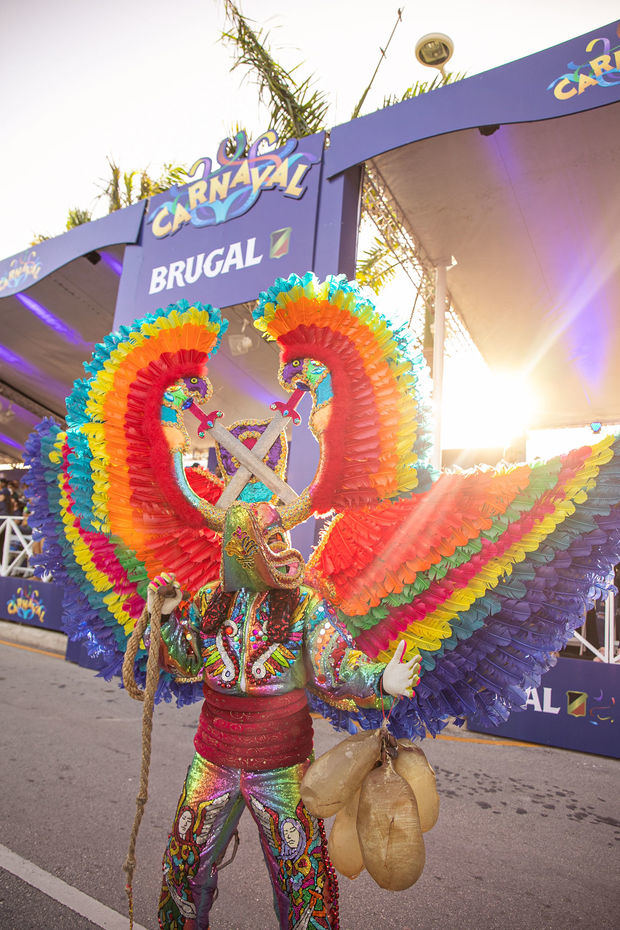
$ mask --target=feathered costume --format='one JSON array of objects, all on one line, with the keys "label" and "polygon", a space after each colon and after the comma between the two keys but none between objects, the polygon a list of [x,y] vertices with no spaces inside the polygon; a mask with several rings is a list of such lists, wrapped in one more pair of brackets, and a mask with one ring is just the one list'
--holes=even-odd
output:
[{"label": "feathered costume", "polygon": [[[422,660],[422,678],[412,699],[400,699],[391,710],[390,727],[396,736],[422,737],[473,714],[498,723],[525,703],[525,688],[535,686],[583,617],[585,608],[609,586],[613,566],[620,561],[619,439],[612,437],[546,462],[434,475],[430,466],[424,362],[411,354],[405,330],[395,330],[351,284],[336,276],[322,283],[310,274],[279,281],[259,298],[255,326],[281,347],[280,382],[288,392],[310,391],[314,403],[309,423],[321,446],[320,466],[312,483],[294,504],[279,505],[284,530],[314,514],[332,514],[304,575],[308,599],[329,612],[327,640],[337,630],[340,652],[360,650],[382,668],[402,638]],[[127,639],[143,607],[148,579],[167,569],[191,596],[202,590],[202,606],[184,616],[195,631],[212,622],[191,671],[218,677],[240,657],[213,624],[212,592],[229,621],[239,596],[229,596],[217,585],[225,518],[217,503],[223,483],[210,473],[183,469],[183,409],[190,409],[208,430],[217,416],[202,410],[211,395],[205,363],[216,350],[226,324],[215,309],[181,302],[120,330],[98,346],[68,401],[67,432],[44,420],[28,442],[29,489],[36,527],[45,539],[42,564],[65,589],[66,631],[104,661],[106,678],[119,672]],[[297,898],[279,909],[284,926],[337,927],[337,915],[327,893],[324,917],[306,914],[302,886],[315,895],[316,880],[271,849],[279,821],[294,820],[307,857],[312,830],[279,801],[287,792],[271,783],[251,801],[275,884],[283,869],[295,874]],[[199,802],[187,812],[187,796],[201,783],[200,800],[217,795],[213,774],[196,770],[184,791],[168,853],[168,902],[176,916],[163,926],[194,926],[187,883],[175,891],[173,861],[185,835],[197,857],[205,843]],[[376,679],[348,695],[321,685],[318,665],[306,684],[309,704],[340,728],[377,727],[382,721],[381,701],[360,699],[376,691]],[[266,619],[253,631],[273,648],[261,669],[272,681],[292,668],[285,629],[279,642]],[[174,637],[169,637],[169,673],[161,677],[157,697],[185,702],[199,697],[197,685],[175,682]],[[226,544],[237,559],[250,565],[258,543],[239,523]],[[256,480],[245,499],[256,500],[272,494]],[[266,611],[284,618],[281,604]],[[145,666],[145,649],[138,652],[138,668]],[[223,478],[229,482],[237,462]]]}]

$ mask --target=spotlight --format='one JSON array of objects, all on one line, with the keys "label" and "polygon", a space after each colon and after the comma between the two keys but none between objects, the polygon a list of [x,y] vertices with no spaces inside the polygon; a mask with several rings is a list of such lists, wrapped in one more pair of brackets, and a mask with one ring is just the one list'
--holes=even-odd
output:
[{"label": "spotlight", "polygon": [[228,344],[232,355],[235,356],[246,355],[253,347],[253,342],[251,337],[245,333],[248,325],[247,319],[243,321],[240,333],[234,334],[229,334],[227,337]]},{"label": "spotlight", "polygon": [[230,350],[232,355],[237,356],[246,354],[253,348],[252,338],[242,333],[240,334],[232,334],[227,337]]},{"label": "spotlight", "polygon": [[449,60],[452,56],[454,49],[454,43],[447,35],[439,33],[431,33],[420,38],[416,44],[415,49],[415,54],[418,61],[425,66],[437,68],[444,75],[443,67]]}]

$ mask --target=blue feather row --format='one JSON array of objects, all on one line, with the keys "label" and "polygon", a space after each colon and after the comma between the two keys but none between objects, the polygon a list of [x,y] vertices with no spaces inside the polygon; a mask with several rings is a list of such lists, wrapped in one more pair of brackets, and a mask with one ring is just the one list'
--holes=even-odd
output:
[{"label": "blue feather row", "polygon": [[[84,644],[89,656],[99,658],[105,664],[98,674],[107,680],[120,675],[126,640],[124,632],[109,612],[103,599],[108,591],[98,592],[90,585],[81,567],[76,561],[70,544],[66,539],[60,511],[60,501],[57,480],[60,469],[49,461],[49,454],[61,430],[53,420],[43,420],[35,429],[27,441],[25,461],[30,467],[25,478],[33,511],[32,520],[39,536],[45,539],[43,553],[37,557],[36,568],[51,574],[55,582],[63,586],[63,628],[71,640]],[[179,684],[167,673],[161,673],[155,700],[170,701],[174,696],[179,706],[199,700],[202,695],[200,685]],[[136,663],[136,681],[143,686],[145,677],[146,654],[143,650]]]}]

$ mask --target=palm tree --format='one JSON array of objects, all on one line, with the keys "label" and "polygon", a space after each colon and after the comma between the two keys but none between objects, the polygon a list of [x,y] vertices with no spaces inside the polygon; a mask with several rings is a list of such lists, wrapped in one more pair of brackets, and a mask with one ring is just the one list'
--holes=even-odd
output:
[{"label": "palm tree", "polygon": [[89,222],[92,220],[92,212],[86,209],[83,209],[79,207],[75,207],[70,209],[67,216],[66,225],[66,229],[69,230]]},{"label": "palm tree", "polygon": [[321,91],[313,89],[314,78],[310,77],[298,83],[295,73],[299,66],[289,73],[275,60],[268,48],[269,34],[260,29],[253,29],[232,0],[224,0],[225,11],[230,23],[230,29],[222,34],[222,38],[232,44],[235,51],[234,69],[241,66],[248,68],[258,86],[260,100],[270,107],[270,128],[275,130],[282,142],[290,138],[299,138],[325,129],[329,105],[327,98]]},{"label": "palm tree", "polygon": [[180,185],[188,182],[187,168],[181,166],[176,166],[171,163],[165,163],[161,175],[156,178],[151,177],[146,170],[126,172],[122,172],[119,166],[112,158],[108,157],[110,175],[102,190],[101,196],[106,197],[108,201],[108,212],[111,213],[138,201],[163,192],[175,184]]}]

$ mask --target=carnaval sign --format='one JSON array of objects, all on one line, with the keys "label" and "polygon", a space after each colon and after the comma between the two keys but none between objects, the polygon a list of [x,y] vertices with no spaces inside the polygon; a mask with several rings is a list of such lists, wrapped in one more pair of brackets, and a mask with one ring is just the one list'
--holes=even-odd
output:
[{"label": "carnaval sign", "polygon": [[[566,100],[582,94],[591,87],[612,87],[620,83],[620,43],[613,46],[607,37],[598,37],[587,43],[584,53],[590,56],[583,64],[568,63],[568,71],[554,79],[547,89],[553,91],[555,97],[560,100]],[[620,23],[616,31],[620,37]]]},{"label": "carnaval sign", "polygon": [[38,581],[34,583],[15,577],[0,577],[0,618],[58,631],[62,630],[62,611],[63,589],[59,585]]},{"label": "carnaval sign", "polygon": [[15,614],[17,619],[26,620],[38,619],[40,623],[43,623],[45,618],[45,608],[39,599],[39,592],[37,589],[31,590],[18,587],[16,593],[7,601],[6,608],[10,618]]},{"label": "carnaval sign", "polygon": [[191,182],[180,190],[173,186],[170,192],[171,198],[151,212],[147,219],[154,236],[159,239],[173,235],[186,224],[199,228],[216,225],[247,213],[264,191],[278,189],[287,197],[299,200],[306,191],[304,176],[318,160],[315,155],[297,150],[298,142],[294,139],[289,140],[280,148],[276,148],[279,136],[271,129],[258,138],[247,151],[247,140],[244,132],[238,132],[235,137],[235,151],[230,156],[227,152],[228,139],[222,141],[217,152],[218,168],[212,168],[211,158],[200,158],[189,171]]},{"label": "carnaval sign", "polygon": [[4,274],[0,276],[0,296],[4,296],[7,293],[18,290],[37,281],[41,273],[42,267],[42,262],[38,259],[36,250],[34,249],[24,256],[17,256],[11,260],[8,271]]},{"label": "carnaval sign", "polygon": [[276,131],[266,131],[249,147],[244,132],[220,144],[216,159],[201,158],[191,167],[190,182],[151,197],[138,247],[125,255],[124,272],[115,319],[115,327],[181,299],[226,307],[254,299],[278,277],[285,277],[300,268],[313,268],[324,140],[324,132],[280,145]]}]

